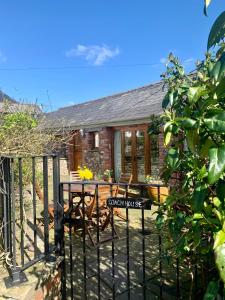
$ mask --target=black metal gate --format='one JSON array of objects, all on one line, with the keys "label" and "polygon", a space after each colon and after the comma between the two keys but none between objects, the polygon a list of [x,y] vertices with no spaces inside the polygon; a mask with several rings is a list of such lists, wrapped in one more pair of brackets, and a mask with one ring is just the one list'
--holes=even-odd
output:
[{"label": "black metal gate", "polygon": [[[62,280],[62,299],[69,299],[178,299],[180,295],[179,267],[176,259],[172,269],[163,269],[162,237],[156,230],[154,224],[154,212],[157,208],[157,204],[152,206],[147,191],[148,184],[137,185],[119,184],[96,182],[65,182],[60,184],[60,198],[64,208],[64,230],[61,231],[62,253],[64,257]],[[157,190],[158,200],[160,199],[160,186],[153,186]]]}]

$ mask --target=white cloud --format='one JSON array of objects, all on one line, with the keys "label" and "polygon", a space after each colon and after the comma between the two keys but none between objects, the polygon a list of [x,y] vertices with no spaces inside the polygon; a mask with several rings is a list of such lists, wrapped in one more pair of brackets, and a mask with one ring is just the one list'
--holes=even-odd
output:
[{"label": "white cloud", "polygon": [[0,63],[3,63],[7,61],[7,58],[1,50],[0,51]]},{"label": "white cloud", "polygon": [[118,55],[119,55],[120,51],[118,47],[114,49],[109,47],[106,45],[100,46],[96,45],[88,46],[78,44],[76,47],[69,50],[65,52],[66,57],[82,57],[87,61],[93,65],[98,66],[103,65],[105,61]]}]

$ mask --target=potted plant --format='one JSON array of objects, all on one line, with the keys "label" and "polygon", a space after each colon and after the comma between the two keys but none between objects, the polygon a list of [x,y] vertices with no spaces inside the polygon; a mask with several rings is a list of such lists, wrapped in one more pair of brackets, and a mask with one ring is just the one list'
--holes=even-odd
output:
[{"label": "potted plant", "polygon": [[78,170],[79,175],[82,180],[89,180],[93,179],[93,175],[92,171],[85,166],[83,167],[79,167]]},{"label": "potted plant", "polygon": [[163,180],[157,175],[153,176],[149,175],[147,175],[145,179],[145,183],[154,185],[158,185],[156,186],[149,186],[147,187],[149,196],[152,200],[153,202],[158,203],[163,203],[166,199],[169,194],[169,188],[165,186]]},{"label": "potted plant", "polygon": [[113,171],[109,169],[107,169],[105,170],[103,176],[104,174],[104,180],[108,182],[112,182],[112,177]]}]

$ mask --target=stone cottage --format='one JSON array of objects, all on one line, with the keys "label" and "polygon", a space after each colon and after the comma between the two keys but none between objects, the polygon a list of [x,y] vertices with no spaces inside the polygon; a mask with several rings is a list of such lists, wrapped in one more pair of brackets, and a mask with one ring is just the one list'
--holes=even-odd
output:
[{"label": "stone cottage", "polygon": [[160,166],[164,157],[163,142],[161,134],[158,136],[149,136],[148,131],[151,114],[158,115],[162,112],[161,103],[165,94],[162,82],[158,82],[146,86],[94,100],[79,104],[61,108],[56,111],[46,114],[49,121],[49,127],[54,128],[61,126],[65,129],[70,131],[72,138],[67,150],[67,153],[70,171],[75,170],[81,165],[85,165],[92,169],[95,174],[101,174],[107,169],[113,170],[114,176],[117,180],[122,172],[128,175],[133,174],[133,182],[143,182],[146,174],[155,174]]}]

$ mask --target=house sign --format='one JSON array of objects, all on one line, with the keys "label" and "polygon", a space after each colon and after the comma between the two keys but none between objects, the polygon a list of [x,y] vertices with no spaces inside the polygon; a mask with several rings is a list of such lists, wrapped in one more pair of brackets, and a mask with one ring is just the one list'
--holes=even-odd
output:
[{"label": "house sign", "polygon": [[143,209],[141,208],[147,209],[151,209],[151,201],[148,199],[139,198],[135,198],[127,197],[128,198],[120,197],[109,197],[107,200],[107,206],[113,208],[122,208],[139,209]]}]

